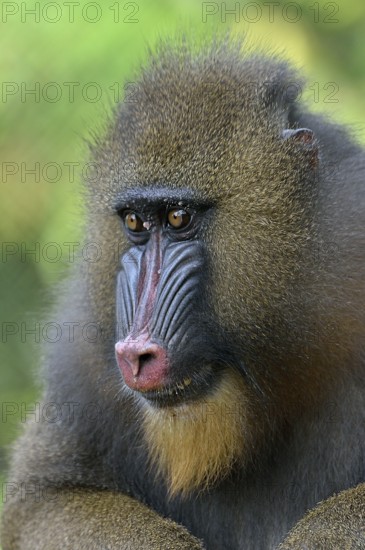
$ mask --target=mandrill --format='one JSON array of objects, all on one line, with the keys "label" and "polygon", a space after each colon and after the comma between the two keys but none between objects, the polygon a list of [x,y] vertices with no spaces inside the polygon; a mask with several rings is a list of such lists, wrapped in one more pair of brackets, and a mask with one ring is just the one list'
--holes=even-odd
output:
[{"label": "mandrill", "polygon": [[[16,445],[6,487],[2,535],[2,550],[320,550],[365,549],[365,153],[344,128],[310,112],[292,95],[293,86],[302,86],[293,69],[280,59],[260,53],[246,52],[240,41],[224,38],[199,47],[184,40],[161,44],[141,71],[132,99],[117,106],[103,135],[91,145],[94,172],[85,183],[85,242],[99,243],[103,255],[92,265],[80,260],[60,292],[57,321],[82,326],[96,321],[103,336],[91,341],[75,330],[75,338],[63,338],[49,350],[44,371],[44,404],[55,403],[64,413],[53,423],[44,420],[29,425]],[[96,414],[86,415],[91,406]]]}]

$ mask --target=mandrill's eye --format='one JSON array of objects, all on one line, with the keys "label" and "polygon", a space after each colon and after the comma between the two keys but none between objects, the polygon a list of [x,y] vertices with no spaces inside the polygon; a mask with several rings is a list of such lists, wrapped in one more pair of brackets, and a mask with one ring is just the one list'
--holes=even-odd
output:
[{"label": "mandrill's eye", "polygon": [[191,219],[191,215],[186,211],[180,208],[174,208],[169,210],[167,216],[168,225],[174,229],[181,229],[187,227],[189,224]]},{"label": "mandrill's eye", "polygon": [[142,220],[138,215],[133,212],[128,212],[125,216],[124,218],[124,222],[126,227],[129,231],[136,232],[141,232],[145,231],[145,227]]}]

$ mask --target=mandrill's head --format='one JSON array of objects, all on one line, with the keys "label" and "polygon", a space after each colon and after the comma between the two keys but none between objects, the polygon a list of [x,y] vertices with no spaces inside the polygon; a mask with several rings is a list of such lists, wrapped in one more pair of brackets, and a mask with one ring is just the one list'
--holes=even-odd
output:
[{"label": "mandrill's head", "polygon": [[[117,319],[116,370],[119,366],[122,382],[143,410],[145,433],[152,459],[169,478],[171,493],[187,493],[226,474],[238,459],[245,464],[274,429],[270,422],[272,412],[281,420],[293,405],[286,395],[289,390],[294,402],[298,395],[291,385],[298,365],[291,365],[303,346],[302,336],[312,317],[305,309],[304,286],[312,276],[309,258],[315,231],[313,207],[319,170],[318,149],[312,130],[298,127],[295,118],[297,107],[288,90],[292,91],[293,73],[281,62],[240,53],[240,46],[221,43],[194,54],[183,45],[162,48],[144,70],[127,101],[120,105],[105,138],[96,145],[94,156],[100,172],[91,184],[92,216],[89,233],[97,239],[102,231],[110,266],[92,272],[96,312],[106,312],[106,324]],[[299,330],[288,339],[288,330],[295,322]],[[312,377],[310,367],[302,390]],[[116,294],[114,279],[104,273],[116,274]],[[117,262],[115,250],[121,252]]]}]

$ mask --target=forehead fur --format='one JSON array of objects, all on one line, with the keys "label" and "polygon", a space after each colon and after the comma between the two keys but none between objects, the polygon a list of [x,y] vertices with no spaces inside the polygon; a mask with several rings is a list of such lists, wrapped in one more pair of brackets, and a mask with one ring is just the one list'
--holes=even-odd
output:
[{"label": "forehead fur", "polygon": [[[293,99],[288,91],[299,84],[292,69],[279,59],[265,57],[260,54],[244,51],[241,43],[221,39],[199,49],[182,42],[162,44],[150,57],[132,88],[132,94],[118,107],[114,121],[105,141],[98,152],[104,166],[109,164],[109,181],[111,175],[116,188],[159,183],[173,187],[191,186],[195,189],[201,188],[209,194],[213,181],[216,189],[220,174],[236,169],[242,170],[255,160],[257,166],[273,153],[273,143],[278,142],[282,130],[290,126],[291,113],[295,111]],[[271,163],[274,168],[278,158]]]}]

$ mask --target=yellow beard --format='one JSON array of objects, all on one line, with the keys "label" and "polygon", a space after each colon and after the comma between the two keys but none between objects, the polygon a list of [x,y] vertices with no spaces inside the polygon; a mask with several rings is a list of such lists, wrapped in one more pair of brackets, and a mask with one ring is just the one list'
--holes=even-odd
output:
[{"label": "yellow beard", "polygon": [[249,412],[247,392],[241,376],[233,371],[226,371],[221,383],[214,393],[198,401],[159,410],[148,405],[144,411],[143,424],[144,432],[148,445],[151,460],[160,475],[167,480],[170,497],[179,494],[185,496],[195,489],[203,489],[229,473],[235,461],[239,458],[241,462],[249,453],[251,442],[249,426]]}]

